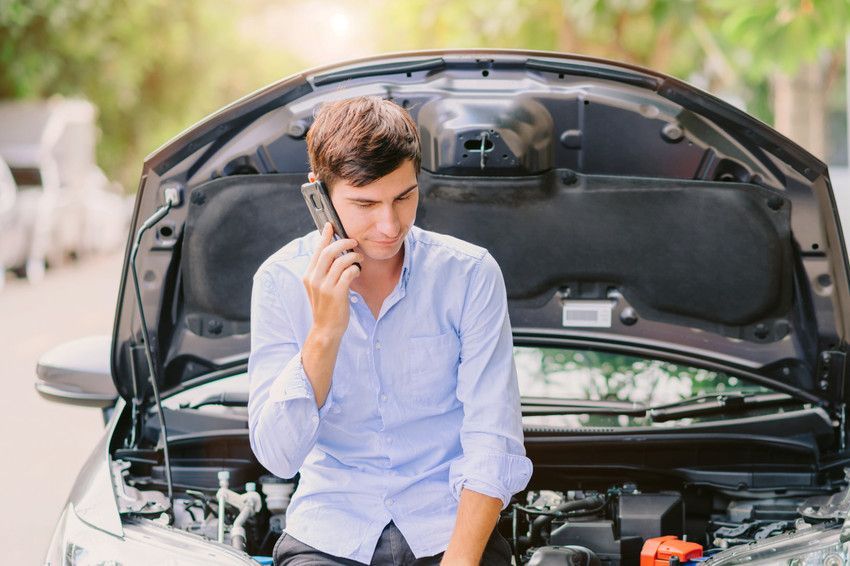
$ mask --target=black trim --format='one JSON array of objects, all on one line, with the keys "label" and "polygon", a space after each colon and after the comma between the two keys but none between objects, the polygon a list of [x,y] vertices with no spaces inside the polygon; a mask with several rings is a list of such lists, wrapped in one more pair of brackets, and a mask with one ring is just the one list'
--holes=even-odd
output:
[{"label": "black trim", "polygon": [[[310,93],[313,89],[310,84],[302,80],[280,94],[273,86],[260,95],[250,97],[242,103],[235,103],[194,126],[170,142],[162,149],[148,157],[144,170],[152,169],[159,175],[163,175],[181,161],[208,143],[215,142],[214,147],[218,149],[220,140],[228,141],[253,120],[273,109],[284,105]],[[192,165],[191,172],[197,171],[216,150],[211,148]]]},{"label": "black trim", "polygon": [[544,60],[533,58],[529,58],[526,63],[526,67],[533,70],[608,80],[612,80],[655,91],[662,83],[661,79],[653,76],[609,68],[592,67],[588,65]]},{"label": "black trim", "polygon": [[790,165],[810,181],[827,174],[827,165],[798,145],[749,115],[712,95],[675,79],[667,78],[658,89],[658,94],[677,104],[713,121],[728,131],[740,134],[742,142],[749,146],[755,145],[773,154]]},{"label": "black trim", "polygon": [[446,67],[446,61],[441,57],[422,61],[406,62],[398,62],[358,67],[316,75],[312,81],[315,86],[322,86],[333,83],[352,79],[389,74],[409,73],[421,71],[442,69]]}]

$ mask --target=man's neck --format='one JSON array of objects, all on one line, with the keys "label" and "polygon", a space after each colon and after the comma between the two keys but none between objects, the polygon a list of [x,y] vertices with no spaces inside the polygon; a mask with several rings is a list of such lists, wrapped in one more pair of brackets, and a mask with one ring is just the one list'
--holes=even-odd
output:
[{"label": "man's neck", "polygon": [[398,282],[403,265],[404,259],[404,247],[403,245],[398,254],[391,258],[386,260],[377,260],[366,258],[361,262],[362,268],[362,274],[353,281],[351,286],[352,290],[360,293],[391,288]]}]

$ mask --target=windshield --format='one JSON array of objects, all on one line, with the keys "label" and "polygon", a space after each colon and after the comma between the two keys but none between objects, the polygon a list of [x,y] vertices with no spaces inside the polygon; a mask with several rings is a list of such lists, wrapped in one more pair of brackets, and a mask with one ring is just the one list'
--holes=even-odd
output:
[{"label": "windshield", "polygon": [[[702,395],[772,393],[771,389],[745,381],[733,375],[655,359],[599,351],[529,346],[514,347],[520,392],[523,397],[537,397],[571,400],[622,401],[645,406],[667,404]],[[538,424],[573,427],[620,427],[649,425],[668,426],[696,420],[702,421],[717,417],[688,418],[664,423],[652,423],[650,418],[642,416],[573,414],[569,415],[525,416],[523,420],[526,424]],[[777,412],[773,409],[764,412]]]},{"label": "windshield", "polygon": [[[515,346],[514,352],[520,392],[523,398],[542,398],[562,400],[615,401],[632,403],[638,406],[656,406],[701,396],[727,394],[765,394],[773,390],[725,373],[655,359],[584,349],[568,349],[555,347]],[[523,416],[524,424],[582,428],[598,427],[671,426],[722,418],[717,415],[684,418],[663,422],[652,422],[651,417],[610,414],[567,414],[561,415]],[[163,400],[165,406],[172,409],[197,405],[223,393],[248,392],[247,374],[243,373],[187,390]],[[244,412],[244,408],[211,403],[199,407],[202,411],[221,412]],[[779,412],[783,409],[775,407],[748,411],[748,415]]]}]

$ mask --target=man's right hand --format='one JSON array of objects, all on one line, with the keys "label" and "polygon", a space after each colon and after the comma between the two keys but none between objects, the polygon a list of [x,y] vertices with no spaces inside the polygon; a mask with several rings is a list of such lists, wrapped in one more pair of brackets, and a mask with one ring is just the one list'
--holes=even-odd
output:
[{"label": "man's right hand", "polygon": [[[352,239],[341,239],[333,242],[333,230],[330,223],[326,223],[322,231],[319,246],[313,255],[302,280],[310,300],[313,317],[313,328],[329,337],[341,338],[348,326],[350,308],[348,295],[351,283],[360,273],[360,268],[353,263],[363,261],[362,254],[351,251],[357,245],[357,241]],[[351,252],[342,255],[346,249]]]},{"label": "man's right hand", "polygon": [[341,340],[349,324],[350,308],[348,295],[351,283],[361,272],[354,262],[363,262],[363,254],[352,252],[340,255],[345,250],[352,250],[358,243],[352,239],[343,239],[333,242],[331,224],[327,223],[322,232],[320,243],[310,262],[302,280],[306,289],[311,305],[313,324],[302,348],[301,357],[304,370],[314,390],[317,406],[322,407],[327,397]]}]

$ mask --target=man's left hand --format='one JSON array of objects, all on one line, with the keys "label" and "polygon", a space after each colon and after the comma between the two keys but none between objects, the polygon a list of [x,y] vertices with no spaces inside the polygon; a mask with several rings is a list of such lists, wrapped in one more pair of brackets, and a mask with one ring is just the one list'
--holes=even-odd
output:
[{"label": "man's left hand", "polygon": [[455,527],[448,547],[441,561],[441,566],[478,566],[487,543],[497,522],[502,506],[501,500],[464,488],[461,493]]}]

